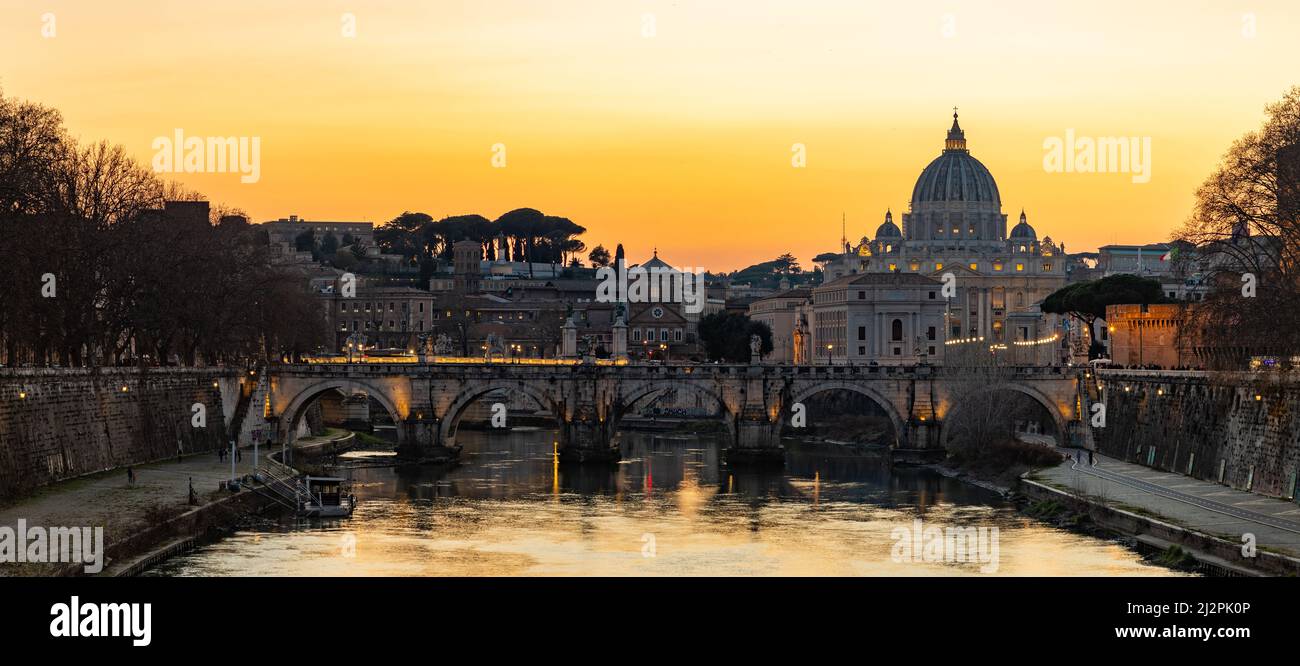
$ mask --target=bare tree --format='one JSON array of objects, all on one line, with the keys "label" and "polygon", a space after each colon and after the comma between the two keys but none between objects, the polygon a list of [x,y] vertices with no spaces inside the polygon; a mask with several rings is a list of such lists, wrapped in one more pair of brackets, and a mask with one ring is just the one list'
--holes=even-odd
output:
[{"label": "bare tree", "polygon": [[1246,134],[1232,144],[1214,173],[1198,188],[1194,211],[1179,235],[1181,239],[1194,243],[1212,289],[1203,304],[1189,311],[1189,328],[1198,331],[1197,345],[1208,366],[1239,368],[1250,355],[1292,356],[1300,352],[1300,119],[1300,87],[1294,87],[1278,102],[1267,107],[1267,117],[1260,129]]},{"label": "bare tree", "polygon": [[1043,407],[1034,403],[1032,398],[997,386],[1012,379],[1015,372],[1014,359],[1000,346],[981,341],[949,345],[945,352],[944,377],[952,388],[947,420],[944,425],[950,451],[972,458],[987,448],[1014,440],[1016,423],[1040,420]]}]

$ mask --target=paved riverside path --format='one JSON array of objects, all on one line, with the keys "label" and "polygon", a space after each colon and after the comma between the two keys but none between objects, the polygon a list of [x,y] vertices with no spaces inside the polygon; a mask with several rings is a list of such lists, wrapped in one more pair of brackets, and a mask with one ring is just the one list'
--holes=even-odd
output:
[{"label": "paved riverside path", "polygon": [[[104,543],[106,547],[156,520],[170,518],[191,508],[188,503],[189,478],[192,479],[201,504],[214,501],[230,494],[219,490],[219,483],[231,477],[230,459],[219,461],[215,452],[190,454],[179,461],[173,459],[135,466],[136,480],[134,487],[128,487],[125,467],[61,482],[41,489],[32,495],[0,507],[0,526],[16,528],[18,519],[25,519],[27,526],[62,527],[104,527]],[[56,566],[0,562],[0,577],[12,575],[46,575]],[[235,465],[240,477],[253,471],[252,449],[242,449],[242,460]],[[269,452],[264,446],[261,455]]]},{"label": "paved riverside path", "polygon": [[[1076,449],[1060,449],[1068,456],[1065,462],[1051,469],[1040,470],[1030,476],[1030,480],[1103,499],[1116,508],[1155,517],[1165,522],[1222,538],[1233,543],[1242,543],[1242,534],[1255,534],[1257,546],[1295,557],[1300,557],[1300,504],[1233,489],[1219,484],[1124,462],[1094,453],[1095,466],[1088,465],[1087,451]],[[1083,462],[1075,460],[1081,455]]]}]

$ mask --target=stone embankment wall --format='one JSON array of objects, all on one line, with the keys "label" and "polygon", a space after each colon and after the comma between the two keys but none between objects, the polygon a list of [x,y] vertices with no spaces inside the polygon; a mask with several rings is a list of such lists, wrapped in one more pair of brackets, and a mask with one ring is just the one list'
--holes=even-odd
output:
[{"label": "stone embankment wall", "polygon": [[1300,378],[1276,374],[1139,371],[1102,371],[1098,378],[1105,390],[1106,427],[1093,429],[1099,451],[1116,458],[1273,497],[1295,498],[1300,467]]},{"label": "stone embankment wall", "polygon": [[[176,456],[178,449],[184,453],[210,451],[227,442],[227,417],[238,394],[238,378],[235,372],[221,369],[161,369],[109,368],[103,369],[0,369],[0,498],[13,497],[49,483],[117,467]],[[194,426],[195,404],[203,405],[205,426]]]}]

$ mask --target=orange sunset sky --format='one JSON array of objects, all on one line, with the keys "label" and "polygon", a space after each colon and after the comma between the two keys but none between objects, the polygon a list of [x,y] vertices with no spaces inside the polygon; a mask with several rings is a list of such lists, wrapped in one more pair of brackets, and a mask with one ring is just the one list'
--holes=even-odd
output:
[{"label": "orange sunset sky", "polygon": [[[873,233],[888,208],[905,212],[916,176],[939,152],[956,105],[972,151],[995,175],[1011,225],[1023,206],[1036,230],[1078,252],[1106,244],[1165,241],[1188,215],[1194,190],[1235,137],[1260,125],[1264,107],[1300,81],[1300,7],[1293,0],[1140,2],[772,2],[569,0],[190,2],[0,2],[0,84],[5,94],[59,108],[71,133],[86,141],[109,139],[150,164],[155,136],[260,136],[261,178],[243,185],[237,174],[176,174],[179,181],[260,221],[296,214],[311,219],[386,221],[404,210],[494,217],[525,205],[584,224],[587,245],[624,243],[632,260],[645,259],[654,246],[673,264],[728,271],[790,251],[804,262],[836,246],[844,213],[850,239]],[[1134,184],[1129,173],[1048,173],[1043,169],[1044,141],[1072,129],[1079,136],[1151,137],[1151,182]],[[506,145],[506,168],[492,167],[492,145]],[[790,165],[795,143],[806,145],[806,168]],[[355,37],[346,36],[347,13],[355,17]]]}]

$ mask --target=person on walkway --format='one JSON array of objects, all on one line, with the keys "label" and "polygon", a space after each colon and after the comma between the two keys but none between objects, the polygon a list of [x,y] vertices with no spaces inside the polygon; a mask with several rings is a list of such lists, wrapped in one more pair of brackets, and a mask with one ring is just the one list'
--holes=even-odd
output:
[{"label": "person on walkway", "polygon": [[135,483],[135,474],[132,466],[127,466],[127,472],[128,487],[134,487]]},{"label": "person on walkway", "polygon": [[195,506],[199,504],[198,497],[193,485],[193,481],[192,477],[189,477],[188,499],[191,506]]},{"label": "person on walkway", "polygon": [[1089,465],[1091,466],[1095,466],[1095,463],[1092,450],[1089,450],[1088,453],[1089,461]]},{"label": "person on walkway", "polygon": [[241,462],[242,460],[242,453],[240,449],[236,448],[235,450],[236,458],[236,462]]}]

